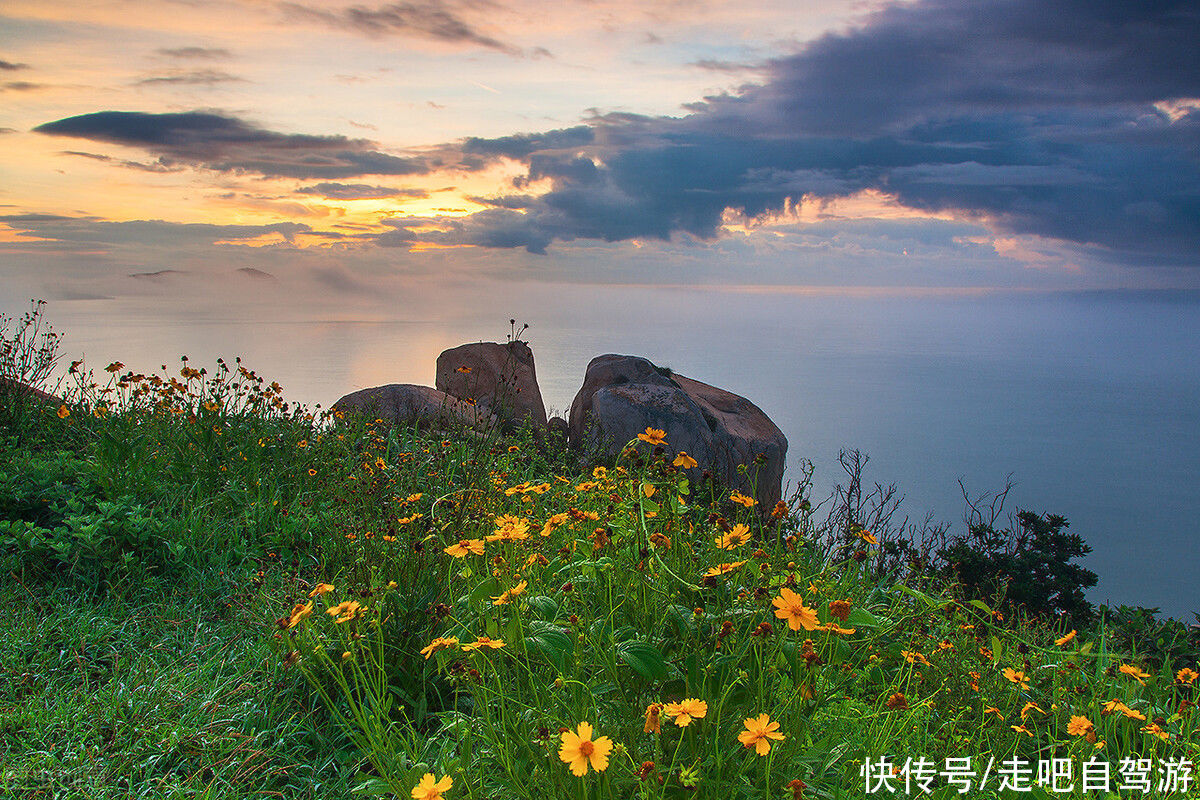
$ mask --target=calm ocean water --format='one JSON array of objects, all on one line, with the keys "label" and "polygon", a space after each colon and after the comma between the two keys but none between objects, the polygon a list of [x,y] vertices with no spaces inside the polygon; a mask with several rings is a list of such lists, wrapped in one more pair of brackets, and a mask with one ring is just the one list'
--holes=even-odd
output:
[{"label": "calm ocean water", "polygon": [[840,449],[858,449],[870,455],[867,479],[899,486],[909,518],[923,519],[927,511],[963,529],[960,477],[972,494],[1000,489],[1011,472],[1016,483],[1008,507],[1062,514],[1095,550],[1084,563],[1101,576],[1090,600],[1151,606],[1188,620],[1200,607],[1196,576],[1200,557],[1200,296],[1142,293],[1076,294],[750,290],[498,284],[460,288],[451,295],[413,296],[393,308],[302,314],[281,303],[189,311],[163,299],[55,302],[48,308],[70,358],[84,352],[95,367],[116,359],[145,372],[189,354],[194,364],[241,355],[249,366],[284,384],[290,399],[327,405],[352,389],[392,382],[432,383],[436,356],[442,349],[469,341],[504,339],[510,317],[528,322],[543,395],[550,410],[567,410],[591,356],[608,352],[636,354],[750,398],[771,416],[790,439],[790,464],[804,457],[814,462],[819,497],[842,477],[836,461]]}]

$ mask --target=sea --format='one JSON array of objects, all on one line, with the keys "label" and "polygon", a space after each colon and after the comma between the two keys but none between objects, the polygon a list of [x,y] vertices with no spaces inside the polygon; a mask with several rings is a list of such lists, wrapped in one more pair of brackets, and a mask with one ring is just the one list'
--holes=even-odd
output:
[{"label": "sea", "polygon": [[1081,563],[1099,575],[1091,602],[1144,606],[1192,623],[1200,602],[1200,293],[1153,291],[1066,292],[965,289],[601,285],[497,282],[412,293],[391,303],[298,305],[281,298],[195,307],[159,296],[50,301],[46,315],[64,335],[63,353],[98,368],[116,359],[136,370],[176,369],[183,354],[196,366],[236,357],[268,379],[280,381],[289,399],[326,407],[346,392],[387,383],[433,383],[435,358],[444,349],[472,341],[505,341],[516,328],[532,348],[547,410],[565,415],[592,357],[606,353],[633,354],[749,398],[769,415],[789,438],[789,480],[806,459],[814,468],[813,498],[826,496],[847,477],[837,462],[843,450],[867,454],[866,483],[897,486],[903,517],[948,522],[952,534],[965,531],[964,489],[973,498],[1002,490],[1012,476],[1005,510],[1059,514],[1093,550]]}]

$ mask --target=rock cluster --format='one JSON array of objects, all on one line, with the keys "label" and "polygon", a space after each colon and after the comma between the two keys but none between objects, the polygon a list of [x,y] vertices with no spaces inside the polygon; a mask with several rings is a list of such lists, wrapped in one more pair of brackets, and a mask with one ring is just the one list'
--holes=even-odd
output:
[{"label": "rock cluster", "polygon": [[547,417],[536,376],[532,351],[525,342],[504,343],[472,343],[446,350],[437,359],[435,388],[402,383],[366,389],[342,397],[334,406],[335,410],[369,413],[396,424],[467,425],[477,429],[530,425],[592,457],[614,457],[633,437],[649,428],[662,430],[671,453],[684,451],[698,463],[690,471],[698,479],[706,471],[722,483],[754,497],[765,513],[780,499],[787,448],[786,437],[764,412],[746,398],[658,367],[643,357],[609,354],[595,357],[588,365],[582,385],[571,406],[569,421]]}]

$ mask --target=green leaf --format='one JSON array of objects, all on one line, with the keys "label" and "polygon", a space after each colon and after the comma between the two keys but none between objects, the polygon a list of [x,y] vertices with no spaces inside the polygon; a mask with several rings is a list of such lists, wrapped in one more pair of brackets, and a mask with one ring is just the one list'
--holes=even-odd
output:
[{"label": "green leaf", "polygon": [[356,786],[351,790],[353,794],[361,796],[383,796],[393,794],[390,784],[386,781],[378,777],[374,777],[366,780]]},{"label": "green leaf", "polygon": [[542,595],[529,597],[528,604],[529,608],[543,620],[548,621],[554,620],[558,614],[558,605],[552,598]]},{"label": "green leaf", "polygon": [[494,578],[490,578],[480,582],[471,592],[469,596],[469,602],[473,604],[499,596],[503,590],[498,580]]},{"label": "green leaf", "polygon": [[646,642],[631,640],[617,644],[615,650],[620,660],[632,668],[648,680],[655,681],[663,680],[668,674],[669,670],[662,653],[654,646]]},{"label": "green leaf", "polygon": [[993,610],[984,602],[978,599],[970,600],[970,605],[974,606],[990,616],[994,616]]},{"label": "green leaf", "polygon": [[850,612],[847,623],[850,627],[879,627],[884,624],[881,620],[870,612],[862,608],[853,608]]}]

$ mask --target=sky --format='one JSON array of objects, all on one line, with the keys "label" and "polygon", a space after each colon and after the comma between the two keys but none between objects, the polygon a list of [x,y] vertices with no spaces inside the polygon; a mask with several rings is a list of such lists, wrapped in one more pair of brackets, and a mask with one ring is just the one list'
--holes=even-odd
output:
[{"label": "sky", "polygon": [[249,0],[7,0],[0,8],[0,271],[9,296],[55,300],[167,298],[365,312],[426,289],[493,281],[674,286],[1196,289],[1200,284],[1200,12],[1193,2],[986,0],[730,2],[723,0],[420,0],[398,3]]}]

